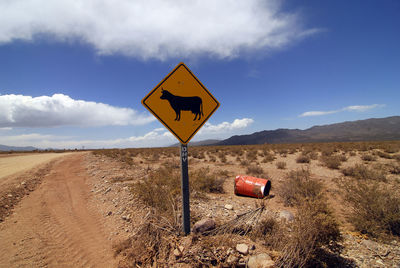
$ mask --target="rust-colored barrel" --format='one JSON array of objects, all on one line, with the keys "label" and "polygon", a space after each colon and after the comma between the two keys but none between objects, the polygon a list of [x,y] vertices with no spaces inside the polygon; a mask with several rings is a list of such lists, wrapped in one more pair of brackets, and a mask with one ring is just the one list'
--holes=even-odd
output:
[{"label": "rust-colored barrel", "polygon": [[242,195],[254,197],[258,198],[262,198],[269,195],[269,194],[271,187],[271,181],[267,179],[257,178],[249,176],[238,175],[235,179],[234,191],[236,195]]}]

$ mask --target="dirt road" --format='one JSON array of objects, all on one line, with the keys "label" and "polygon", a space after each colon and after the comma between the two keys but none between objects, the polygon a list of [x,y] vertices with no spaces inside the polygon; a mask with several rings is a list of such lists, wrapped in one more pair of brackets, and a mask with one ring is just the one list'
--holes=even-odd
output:
[{"label": "dirt road", "polygon": [[28,154],[13,156],[15,155],[7,156],[9,155],[4,155],[0,157],[0,180],[3,178],[15,173],[28,170],[38,165],[52,160],[59,157],[67,155],[72,153],[43,153],[41,154]]},{"label": "dirt road", "polygon": [[90,186],[85,182],[89,179],[84,164],[85,154],[76,153],[56,160],[38,188],[23,198],[15,208],[13,214],[6,218],[4,222],[0,223],[0,267],[116,267],[116,262],[112,255],[111,243],[107,238],[106,233],[102,224],[102,217],[90,202]]}]

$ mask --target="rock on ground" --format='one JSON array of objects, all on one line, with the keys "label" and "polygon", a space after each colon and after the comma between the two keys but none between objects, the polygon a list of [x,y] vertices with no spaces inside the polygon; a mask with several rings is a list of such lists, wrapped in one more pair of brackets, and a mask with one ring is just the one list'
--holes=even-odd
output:
[{"label": "rock on ground", "polygon": [[236,246],[236,250],[240,253],[244,255],[248,254],[249,247],[245,244],[237,244]]},{"label": "rock on ground", "polygon": [[249,257],[248,266],[250,268],[270,268],[274,267],[274,262],[269,255],[265,253],[262,253],[257,255]]},{"label": "rock on ground", "polygon": [[192,232],[195,233],[203,233],[203,232],[211,230],[215,228],[215,222],[213,219],[209,218],[205,218],[195,223],[192,229]]}]

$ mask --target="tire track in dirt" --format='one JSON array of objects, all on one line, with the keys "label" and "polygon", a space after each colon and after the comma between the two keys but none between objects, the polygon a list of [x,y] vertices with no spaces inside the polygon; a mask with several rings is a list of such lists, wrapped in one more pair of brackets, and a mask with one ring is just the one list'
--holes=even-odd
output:
[{"label": "tire track in dirt", "polygon": [[84,154],[77,154],[63,158],[55,163],[51,172],[43,181],[39,188],[23,199],[15,209],[14,214],[0,224],[0,267],[116,267],[116,262],[112,255],[111,245],[102,226],[102,216],[89,205],[90,190],[86,182],[88,178],[83,164]]}]

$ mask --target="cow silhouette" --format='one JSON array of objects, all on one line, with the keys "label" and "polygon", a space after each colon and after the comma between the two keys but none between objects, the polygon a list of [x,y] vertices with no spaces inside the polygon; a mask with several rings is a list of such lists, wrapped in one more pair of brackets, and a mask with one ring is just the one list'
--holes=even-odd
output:
[{"label": "cow silhouette", "polygon": [[198,96],[188,97],[177,96],[162,88],[160,100],[161,99],[169,100],[168,101],[173,110],[175,111],[176,115],[175,121],[180,121],[181,113],[182,109],[184,111],[191,111],[195,116],[193,120],[193,121],[198,120],[200,120],[202,115],[204,116],[203,111],[202,99]]}]

